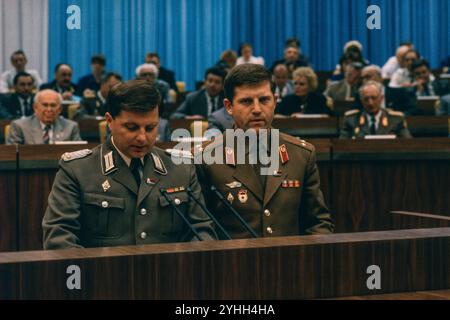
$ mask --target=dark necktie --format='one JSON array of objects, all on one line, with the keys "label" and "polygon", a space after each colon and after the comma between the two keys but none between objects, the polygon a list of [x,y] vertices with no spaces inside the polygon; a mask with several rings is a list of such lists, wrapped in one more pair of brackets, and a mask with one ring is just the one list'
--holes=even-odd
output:
[{"label": "dark necktie", "polygon": [[215,110],[216,112],[216,99],[214,97],[210,97],[211,107],[211,112],[212,114]]},{"label": "dark necktie", "polygon": [[141,179],[143,174],[143,168],[141,160],[138,158],[132,158],[130,165],[130,169],[136,182],[138,186],[139,187],[141,183]]},{"label": "dark necktie", "polygon": [[43,143],[45,144],[49,144],[50,140],[49,133],[51,127],[50,125],[46,125],[43,131]]},{"label": "dark necktie", "polygon": [[371,123],[370,126],[370,133],[371,135],[375,135],[376,133],[376,128],[375,123],[376,125],[376,120],[374,115],[371,115],[370,118]]}]

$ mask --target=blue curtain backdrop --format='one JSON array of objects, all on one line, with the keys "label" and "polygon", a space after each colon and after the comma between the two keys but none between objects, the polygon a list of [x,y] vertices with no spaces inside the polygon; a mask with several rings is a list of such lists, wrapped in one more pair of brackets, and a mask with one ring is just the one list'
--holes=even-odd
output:
[{"label": "blue curtain backdrop", "polygon": [[[433,67],[437,67],[442,59],[450,54],[450,0],[444,0],[49,0],[49,79],[53,74],[53,67],[60,62],[70,63],[74,68],[74,80],[89,72],[90,55],[103,52],[107,58],[107,69],[120,72],[127,79],[134,77],[135,67],[144,61],[145,52],[156,51],[160,54],[163,65],[175,71],[178,80],[186,81],[188,89],[192,90],[196,80],[201,80],[205,69],[217,61],[222,51],[228,48],[236,49],[242,41],[253,43],[255,55],[264,57],[268,66],[275,60],[281,57],[285,38],[295,36],[301,39],[303,52],[308,56],[316,70],[329,70],[334,68],[341,53],[344,43],[351,39],[357,39],[363,44],[365,56],[372,62],[381,65],[392,55],[400,41],[412,40],[420,52],[428,59]],[[74,4],[81,8],[81,30],[70,30],[66,29],[67,7]],[[381,30],[368,30],[366,26],[367,7],[374,4],[381,8]]]}]

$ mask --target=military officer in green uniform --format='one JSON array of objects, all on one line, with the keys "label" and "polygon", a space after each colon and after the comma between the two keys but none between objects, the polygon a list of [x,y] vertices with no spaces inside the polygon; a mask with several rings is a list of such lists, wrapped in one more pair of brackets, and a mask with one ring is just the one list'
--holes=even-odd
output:
[{"label": "military officer in green uniform", "polygon": [[340,138],[363,138],[368,135],[394,135],[399,138],[411,138],[411,134],[407,128],[407,124],[403,113],[387,109],[382,109],[381,107],[384,97],[382,93],[382,87],[380,83],[373,81],[367,81],[360,89],[360,95],[362,103],[364,107],[364,111],[356,110],[358,109],[346,111],[340,134]]},{"label": "military officer in green uniform", "polygon": [[[213,143],[205,145],[199,150],[194,151],[194,157],[204,156],[213,149],[222,152],[224,163],[198,164],[197,169],[207,204],[210,210],[233,238],[247,238],[252,236],[249,230],[232,215],[228,207],[210,190],[213,185],[221,195],[242,217],[258,236],[267,237],[307,234],[325,234],[333,232],[334,226],[320,188],[320,181],[314,146],[307,142],[285,134],[279,134],[279,146],[275,146],[275,156],[279,158],[278,165],[269,175],[261,175],[262,161],[257,161],[255,165],[249,161],[243,164],[237,161],[236,145],[234,149],[227,148],[227,133],[215,139]],[[236,129],[241,129],[247,133],[253,130],[258,133],[267,129],[270,136],[276,133],[271,127],[277,99],[270,72],[262,66],[251,64],[243,64],[232,69],[225,80],[225,96],[224,103],[228,112],[234,119]],[[246,156],[253,146],[246,145]],[[267,148],[273,150],[273,145]]]},{"label": "military officer in green uniform", "polygon": [[174,165],[170,157],[161,150],[154,146],[158,130],[160,94],[154,86],[144,81],[133,80],[113,87],[107,99],[107,112],[105,116],[111,131],[111,138],[105,143],[91,150],[84,150],[64,154],[49,197],[48,206],[43,219],[43,237],[45,249],[58,249],[74,247],[99,247],[188,241],[197,239],[189,227],[177,213],[171,203],[184,215],[203,240],[208,240],[216,238],[210,219],[193,200],[189,198],[186,191],[190,188],[199,201],[204,202],[194,165]]}]

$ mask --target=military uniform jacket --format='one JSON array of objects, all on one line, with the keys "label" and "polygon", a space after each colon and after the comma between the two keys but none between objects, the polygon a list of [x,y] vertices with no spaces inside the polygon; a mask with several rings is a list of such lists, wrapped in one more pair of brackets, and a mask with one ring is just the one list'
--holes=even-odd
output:
[{"label": "military uniform jacket", "polygon": [[[381,109],[382,114],[376,131],[376,135],[383,135],[394,134],[399,138],[411,138],[411,134],[407,128],[407,124],[403,112],[393,111],[389,109]],[[365,136],[370,134],[370,129],[365,112],[355,109],[346,112],[340,134],[340,138],[364,138]]]},{"label": "military uniform jacket", "polygon": [[49,197],[48,206],[43,221],[43,237],[45,249],[59,249],[73,247],[96,247],[188,241],[195,239],[187,226],[170,205],[166,198],[160,193],[160,189],[168,190],[168,196],[194,226],[204,239],[216,238],[209,218],[194,201],[189,199],[186,191],[189,186],[197,198],[204,202],[193,165],[174,165],[168,155],[156,147],[146,158],[141,184],[139,189],[130,170],[109,139],[106,143],[92,150],[84,150],[73,153],[64,154]]},{"label": "military uniform jacket", "polygon": [[[320,189],[320,180],[316,161],[315,148],[311,144],[288,135],[280,133],[280,149],[285,148],[283,154],[280,150],[280,155],[279,170],[272,175],[266,176],[265,186],[256,172],[252,164],[228,164],[224,159],[224,164],[197,165],[197,170],[208,207],[218,220],[230,234],[232,238],[248,238],[252,236],[218,198],[211,192],[211,186],[215,186],[220,193],[255,231],[260,236],[266,237],[273,236],[285,236],[305,234],[331,233],[334,228],[329,211],[325,204],[323,195]],[[204,152],[214,145],[213,143],[205,147]],[[225,147],[223,142],[218,142],[223,144],[222,151],[224,152]],[[222,136],[220,140],[226,139]]]}]

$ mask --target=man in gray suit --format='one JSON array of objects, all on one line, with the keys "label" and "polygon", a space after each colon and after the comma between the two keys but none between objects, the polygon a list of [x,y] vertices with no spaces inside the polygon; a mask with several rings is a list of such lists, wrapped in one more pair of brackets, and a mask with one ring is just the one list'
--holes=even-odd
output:
[{"label": "man in gray suit", "polygon": [[212,113],[208,119],[208,129],[217,129],[223,132],[227,129],[232,129],[234,124],[234,120],[233,118],[228,112],[226,108],[222,108]]},{"label": "man in gray suit", "polygon": [[342,80],[332,84],[330,86],[323,94],[329,97],[335,101],[339,101],[350,100],[354,99],[357,92],[361,83],[361,72],[363,68],[362,64],[358,62],[354,62],[347,66],[345,73],[345,78]]},{"label": "man in gray suit", "polygon": [[49,89],[38,92],[35,97],[33,106],[34,114],[28,117],[16,120],[11,122],[11,127],[9,136],[7,140],[7,144],[49,144],[58,141],[77,141],[81,140],[79,132],[79,128],[77,123],[63,118],[60,114],[62,109],[61,104],[62,99],[61,94]]}]

